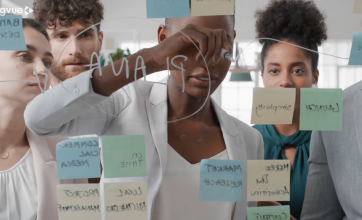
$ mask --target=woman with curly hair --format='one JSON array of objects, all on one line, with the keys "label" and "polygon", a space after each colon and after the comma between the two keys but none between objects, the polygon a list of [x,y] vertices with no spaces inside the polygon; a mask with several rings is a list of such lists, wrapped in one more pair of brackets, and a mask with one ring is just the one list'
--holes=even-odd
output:
[{"label": "woman with curly hair", "polygon": [[[318,67],[318,53],[311,52],[285,43],[276,41],[263,39],[259,42],[263,44],[261,57],[262,61],[262,76],[265,87],[290,88],[296,88],[296,100],[294,114],[292,124],[282,125],[256,125],[255,128],[261,132],[264,140],[264,159],[269,160],[273,160],[286,159],[291,161],[291,169],[290,202],[279,202],[283,205],[290,205],[291,213],[295,218],[299,219],[302,209],[307,177],[309,168],[307,163],[309,156],[309,150],[311,135],[311,131],[299,131],[300,113],[300,88],[309,88],[317,84],[319,75]],[[272,0],[264,10],[258,10],[256,13],[256,26],[257,38],[271,38],[293,44],[316,51],[323,41],[327,39],[325,19],[323,15],[316,6],[314,2],[309,0]],[[263,206],[262,201],[258,205]]]}]

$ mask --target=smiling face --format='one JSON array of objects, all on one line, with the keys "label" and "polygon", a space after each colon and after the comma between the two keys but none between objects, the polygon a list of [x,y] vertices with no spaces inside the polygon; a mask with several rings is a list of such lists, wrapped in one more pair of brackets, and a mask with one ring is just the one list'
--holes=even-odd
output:
[{"label": "smiling face", "polygon": [[[33,28],[25,27],[24,32],[25,42],[27,47],[27,51],[0,51],[0,64],[1,68],[0,73],[0,81],[18,81],[16,82],[0,82],[0,99],[4,100],[7,102],[15,102],[25,107],[27,103],[41,93],[34,70],[48,75],[48,81],[46,89],[48,89],[50,84],[49,68],[53,61],[53,57],[50,51],[51,51],[50,45],[45,36]],[[39,74],[39,81],[43,84],[45,84],[45,76]],[[20,82],[25,80],[32,82]]]},{"label": "smiling face", "polygon": [[[198,52],[199,52],[196,47],[192,47],[184,54],[188,59],[188,66],[194,61],[194,67],[184,72],[184,81],[182,77],[181,71],[171,71],[171,76],[170,83],[173,89],[181,90],[183,87],[183,80],[185,87],[185,93],[196,98],[203,98],[207,97],[210,83],[211,85],[211,94],[214,92],[224,79],[229,69],[231,62],[220,58],[220,62],[216,64],[210,61],[209,65],[200,65],[194,60]],[[166,29],[159,30],[159,39],[161,40],[178,32],[184,28],[187,24],[193,24],[212,29],[222,29],[226,32],[229,44],[233,45],[235,35],[234,26],[234,22],[230,16],[204,16],[202,17],[192,17],[175,19],[170,26]],[[208,68],[210,75],[209,75],[206,66]],[[209,79],[210,76],[211,82]]]},{"label": "smiling face", "polygon": [[[312,87],[312,85],[317,83],[319,74],[317,69],[313,74],[312,67],[312,59],[308,56],[306,51],[302,49],[286,44],[282,43],[278,43],[271,46],[268,50],[265,57],[264,62],[264,69],[262,73],[263,80],[265,87],[270,88],[274,87],[277,88],[297,88],[296,106],[296,110],[299,110],[300,104],[300,88],[308,88]],[[294,42],[288,42],[294,44]],[[287,42],[289,41],[283,40]]]},{"label": "smiling face", "polygon": [[[52,52],[54,56],[55,60],[51,68],[52,74],[59,80],[63,81],[79,74],[90,69],[89,67],[84,67],[84,65],[90,64],[91,56],[93,52],[99,53],[101,49],[103,37],[103,32],[98,33],[97,29],[95,26],[84,31],[88,27],[77,21],[72,21],[72,25],[69,27],[65,27],[58,24],[56,25],[56,29],[48,28],[47,31],[50,37],[50,43],[52,47]],[[56,66],[58,60],[60,56],[60,60],[58,66]],[[97,62],[95,56],[93,63]],[[55,80],[52,85],[56,84]],[[79,33],[80,35],[76,37]]]}]

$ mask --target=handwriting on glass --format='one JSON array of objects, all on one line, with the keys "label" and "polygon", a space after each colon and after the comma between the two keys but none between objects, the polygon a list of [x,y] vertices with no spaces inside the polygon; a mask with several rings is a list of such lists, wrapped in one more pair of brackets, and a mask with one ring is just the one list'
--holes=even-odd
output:
[{"label": "handwriting on glass", "polygon": [[265,214],[255,213],[254,216],[255,219],[260,220],[289,220],[288,216],[287,214],[283,212],[284,213],[276,214]]},{"label": "handwriting on glass", "polygon": [[[71,199],[92,198],[99,198],[99,190],[96,188],[92,189],[86,190],[75,190],[77,191],[71,190],[62,190],[63,194],[64,197],[64,194],[67,198]],[[81,205],[83,204],[66,205],[58,204],[58,208],[59,212],[90,212],[88,211],[96,212],[100,212],[100,206],[99,204],[95,205]]]},{"label": "handwriting on glass", "polygon": [[322,105],[312,104],[306,105],[306,108],[308,112],[331,112],[338,113],[340,110],[339,105],[337,102],[335,105],[329,104],[331,105]]},{"label": "handwriting on glass", "polygon": [[[121,198],[123,202],[122,204],[118,204],[110,205],[106,206],[106,211],[109,212],[124,212],[129,211],[127,212],[136,211],[143,212],[147,211],[146,201],[142,199],[145,197],[145,196],[141,188],[142,187],[133,186],[135,187],[129,188],[123,188],[119,189],[119,193],[114,196],[119,197]],[[127,202],[128,199],[131,202]],[[136,202],[135,201],[135,200],[140,200]]]},{"label": "handwriting on glass", "polygon": [[133,153],[130,159],[130,161],[121,161],[120,163],[120,167],[118,168],[122,168],[137,167],[142,167],[143,165],[144,160],[143,157],[142,153]]},{"label": "handwriting on glass", "polygon": [[[15,18],[16,19],[0,19],[0,28],[3,27],[18,27],[20,24],[20,20]],[[20,38],[21,36],[21,35],[20,31],[15,31],[17,32],[11,31],[7,31],[5,32],[0,32],[0,37],[3,38]]]},{"label": "handwriting on glass", "polygon": [[[62,149],[67,148],[69,149],[74,148],[85,148],[85,149],[86,150],[82,150],[78,156],[81,158],[94,157],[99,157],[99,150],[87,150],[86,148],[89,147],[98,147],[99,145],[97,141],[93,140],[94,141],[88,141],[70,142],[66,142],[62,145],[60,145]],[[74,167],[81,167],[85,166],[90,167],[88,159],[79,159],[77,160],[73,160],[63,161],[61,164],[61,168]]]},{"label": "handwriting on glass", "polygon": [[290,105],[276,105],[270,104],[272,105],[268,105],[258,104],[260,105],[256,106],[255,110],[258,117],[262,117],[263,115],[260,114],[260,111],[266,110],[267,111],[273,111],[275,113],[279,110],[290,111],[292,110],[292,106]]},{"label": "handwriting on glass", "polygon": [[[203,165],[207,167],[207,172],[216,173],[229,173],[242,174],[242,168],[240,165],[226,166],[228,165],[221,166],[217,166],[210,164],[205,164]],[[203,182],[208,186],[223,186],[232,188],[241,187],[242,185],[242,180],[236,181],[221,179],[217,180],[209,179],[205,178]]]},{"label": "handwriting on glass", "polygon": [[[255,182],[256,185],[264,185],[268,186],[270,182],[268,179],[269,175],[270,174],[273,175],[272,171],[273,172],[283,172],[288,171],[289,173],[289,164],[285,164],[281,165],[273,165],[265,166],[265,172],[266,170],[269,174],[263,174],[261,177],[256,179]],[[283,189],[267,190],[252,191],[251,194],[252,196],[256,196],[261,195],[266,196],[283,195],[288,194],[289,196],[289,190],[288,192],[287,186],[282,186]]]}]

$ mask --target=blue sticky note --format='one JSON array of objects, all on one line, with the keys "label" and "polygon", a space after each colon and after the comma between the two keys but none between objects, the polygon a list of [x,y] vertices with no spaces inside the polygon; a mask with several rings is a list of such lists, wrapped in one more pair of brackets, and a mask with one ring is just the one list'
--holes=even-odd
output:
[{"label": "blue sticky note", "polygon": [[360,32],[354,32],[353,35],[353,41],[350,54],[349,63],[348,65],[362,65],[362,31],[358,31]]},{"label": "blue sticky note", "polygon": [[186,17],[190,17],[190,5],[189,0],[147,0],[146,4],[147,8],[147,18],[175,18]]},{"label": "blue sticky note", "polygon": [[27,50],[24,37],[22,21],[22,16],[20,15],[3,15],[5,16],[0,16],[0,50],[5,50],[16,51]]},{"label": "blue sticky note", "polygon": [[100,159],[99,142],[98,137],[90,137],[86,138],[69,139],[58,143],[56,147],[57,171],[58,175],[58,179],[71,179],[94,178],[98,178],[101,176]]},{"label": "blue sticky note", "polygon": [[237,160],[223,160],[205,159],[201,161],[200,168],[200,180],[199,201],[225,201],[236,202],[241,201],[242,193],[242,185],[243,165],[243,161]]}]

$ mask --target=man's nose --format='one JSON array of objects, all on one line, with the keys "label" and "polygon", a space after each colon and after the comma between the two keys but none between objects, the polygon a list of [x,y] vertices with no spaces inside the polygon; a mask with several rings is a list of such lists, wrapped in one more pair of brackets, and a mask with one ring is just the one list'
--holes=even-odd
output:
[{"label": "man's nose", "polygon": [[68,46],[69,56],[77,56],[81,55],[82,51],[81,53],[81,42],[76,38],[74,39],[72,39]]}]

